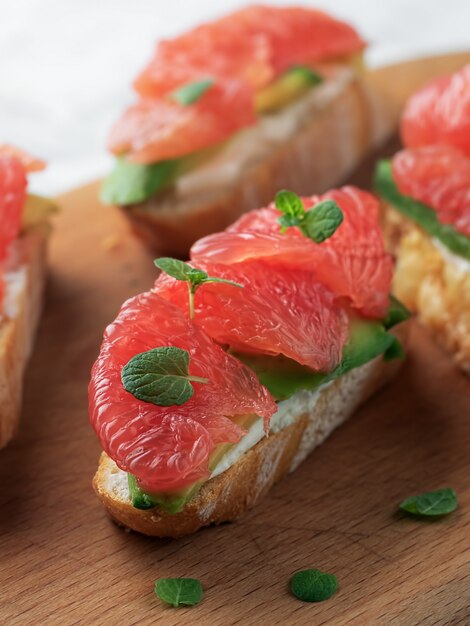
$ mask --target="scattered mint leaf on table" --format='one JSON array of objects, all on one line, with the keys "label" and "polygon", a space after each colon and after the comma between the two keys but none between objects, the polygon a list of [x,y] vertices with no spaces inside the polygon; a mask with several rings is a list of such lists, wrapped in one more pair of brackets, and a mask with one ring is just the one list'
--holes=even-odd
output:
[{"label": "scattered mint leaf on table", "polygon": [[320,602],[328,599],[335,594],[338,588],[337,579],[335,575],[322,572],[316,569],[301,570],[292,576],[290,583],[290,589],[294,596],[305,602]]},{"label": "scattered mint leaf on table", "polygon": [[205,93],[214,85],[215,81],[211,78],[208,78],[192,82],[182,86],[173,91],[170,95],[170,98],[178,103],[186,106],[197,102],[202,96]]},{"label": "scattered mint leaf on table", "polygon": [[189,375],[190,356],[187,351],[173,346],[156,348],[136,355],[123,367],[121,377],[124,388],[138,399],[159,406],[170,406],[183,404],[193,396],[194,392],[191,382],[208,383],[208,379]]},{"label": "scattered mint leaf on table", "polygon": [[155,581],[154,591],[158,598],[176,608],[180,606],[192,606],[196,605],[202,600],[203,594],[203,589],[199,580],[191,578],[162,578]]},{"label": "scattered mint leaf on table", "polygon": [[451,488],[444,488],[435,491],[427,492],[407,498],[399,505],[400,509],[405,511],[414,515],[425,517],[432,516],[439,516],[446,515],[454,511],[458,506],[456,492]]},{"label": "scattered mint leaf on table", "polygon": [[243,285],[230,280],[209,276],[205,271],[192,267],[188,264],[180,260],[168,257],[163,257],[153,261],[157,267],[170,276],[178,280],[187,282],[189,295],[190,318],[194,319],[194,297],[197,290],[202,284],[215,283],[225,283],[243,289]]},{"label": "scattered mint leaf on table", "polygon": [[307,211],[305,211],[301,199],[293,192],[286,190],[282,190],[276,194],[275,203],[276,208],[283,214],[277,219],[281,227],[281,233],[283,233],[290,227],[299,227],[303,234],[315,242],[320,243],[331,237],[343,221],[343,214],[338,204],[332,200],[326,200],[317,204]]}]

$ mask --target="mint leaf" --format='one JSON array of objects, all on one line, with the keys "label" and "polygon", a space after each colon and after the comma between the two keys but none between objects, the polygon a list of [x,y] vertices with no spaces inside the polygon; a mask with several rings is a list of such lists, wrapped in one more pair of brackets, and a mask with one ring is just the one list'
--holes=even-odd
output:
[{"label": "mint leaf", "polygon": [[214,79],[209,78],[189,83],[175,90],[170,94],[170,98],[179,103],[186,106],[197,102],[215,83]]},{"label": "mint leaf", "polygon": [[332,236],[343,220],[343,214],[340,208],[336,202],[332,200],[326,200],[316,205],[306,213],[303,221],[301,225],[301,230],[311,239],[317,243],[321,243]]},{"label": "mint leaf", "polygon": [[162,578],[155,581],[154,591],[158,598],[176,608],[180,606],[192,606],[196,605],[202,600],[203,594],[203,589],[199,580],[191,578]]},{"label": "mint leaf", "polygon": [[275,201],[275,205],[278,210],[284,214],[277,219],[281,227],[281,233],[285,232],[287,228],[298,226],[303,234],[317,243],[321,243],[333,235],[336,230],[343,220],[343,214],[337,203],[332,200],[326,200],[319,203],[306,212],[300,198],[293,192],[286,190],[282,190],[276,194]]},{"label": "mint leaf", "polygon": [[276,208],[286,216],[292,218],[298,218],[303,219],[305,212],[303,204],[298,195],[293,192],[286,190],[281,190],[276,194],[275,203]]},{"label": "mint leaf", "polygon": [[162,161],[152,164],[142,164],[129,162],[123,157],[119,157],[116,161],[114,168],[110,174],[105,180],[101,188],[100,199],[106,204],[114,204],[123,206],[142,202],[172,183],[177,173],[179,162],[175,160]]},{"label": "mint leaf", "polygon": [[456,492],[451,488],[444,488],[435,491],[427,492],[405,499],[399,506],[400,509],[417,516],[439,516],[446,515],[454,511],[457,507],[457,499]]},{"label": "mint leaf", "polygon": [[305,602],[320,602],[328,599],[335,594],[338,588],[337,579],[335,575],[322,572],[316,569],[310,569],[297,572],[291,579],[290,584],[290,589],[294,596]]},{"label": "mint leaf", "polygon": [[170,276],[178,280],[187,281],[191,281],[200,280],[206,278],[207,274],[201,270],[196,270],[186,263],[180,260],[168,257],[162,257],[154,261],[154,264],[160,269]]},{"label": "mint leaf", "polygon": [[121,377],[124,388],[138,399],[159,406],[170,406],[183,404],[193,396],[194,390],[191,382],[207,383],[208,379],[189,375],[190,356],[187,351],[173,346],[156,348],[136,355],[123,367]]},{"label": "mint leaf", "polygon": [[202,284],[213,283],[225,283],[236,287],[243,288],[244,286],[234,281],[216,277],[209,276],[205,271],[192,267],[188,264],[177,259],[166,257],[162,257],[153,261],[156,266],[167,274],[178,280],[184,281],[188,283],[189,301],[190,319],[194,319],[194,297],[197,290]]},{"label": "mint leaf", "polygon": [[470,260],[470,238],[456,230],[453,226],[439,222],[436,212],[431,208],[408,196],[402,195],[399,191],[394,180],[390,161],[383,160],[378,163],[374,179],[374,186],[378,194],[398,211],[416,223],[430,235],[443,243],[449,250],[462,257]]}]

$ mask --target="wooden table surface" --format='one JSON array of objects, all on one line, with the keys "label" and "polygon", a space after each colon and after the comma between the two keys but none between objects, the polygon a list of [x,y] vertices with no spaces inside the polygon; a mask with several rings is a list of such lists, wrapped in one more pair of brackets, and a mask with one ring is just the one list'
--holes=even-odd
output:
[{"label": "wooden table surface", "polygon": [[[126,222],[116,210],[97,205],[95,184],[64,196],[51,247],[51,268],[44,313],[35,350],[26,375],[21,431],[11,445],[0,453],[0,625],[59,625],[86,624],[135,625],[328,624],[436,625],[470,624],[470,385],[419,327],[413,326],[410,356],[396,380],[364,406],[295,472],[275,487],[265,501],[238,523],[207,529],[180,541],[156,540],[125,532],[110,523],[90,487],[100,448],[87,421],[87,387],[90,367],[97,354],[104,325],[112,320],[124,298],[148,288],[155,277],[151,255],[129,234]],[[459,509],[449,517],[430,523],[397,514],[397,503],[407,495],[450,485],[459,493]],[[393,90],[398,103],[423,80],[437,72],[451,70],[470,59],[463,55],[387,69],[377,78]],[[288,579],[298,569],[314,567],[337,574],[341,590],[329,601],[315,605],[301,603],[288,593]],[[163,576],[188,576],[201,579],[206,595],[199,607],[177,610],[163,606],[153,593],[153,580]],[[367,183],[371,167],[363,166],[356,179]]]}]

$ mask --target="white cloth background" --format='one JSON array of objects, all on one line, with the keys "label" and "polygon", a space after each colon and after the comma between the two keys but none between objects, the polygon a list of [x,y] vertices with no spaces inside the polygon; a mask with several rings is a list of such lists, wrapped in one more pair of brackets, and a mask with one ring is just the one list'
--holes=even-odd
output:
[{"label": "white cloth background", "polygon": [[[110,167],[110,158],[104,149],[107,130],[126,104],[133,100],[129,82],[147,61],[158,38],[172,36],[190,27],[248,3],[237,0],[0,0],[0,141],[14,143],[49,161],[48,171],[32,179],[31,188],[41,193],[54,194],[102,175]],[[370,43],[368,58],[370,64],[377,65],[420,55],[470,49],[470,0],[298,0],[294,3],[320,7],[354,24]],[[289,4],[289,0],[270,0],[274,4]]]}]

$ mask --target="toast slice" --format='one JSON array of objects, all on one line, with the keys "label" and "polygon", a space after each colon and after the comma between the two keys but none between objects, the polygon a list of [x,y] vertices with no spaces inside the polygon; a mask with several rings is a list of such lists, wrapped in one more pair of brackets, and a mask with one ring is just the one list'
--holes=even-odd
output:
[{"label": "toast slice", "polygon": [[432,332],[436,339],[445,350],[451,354],[454,361],[465,372],[470,375],[470,262],[452,253],[442,244],[433,239],[415,224],[390,206],[383,204],[383,232],[388,249],[397,258],[393,283],[393,291],[409,310],[417,314],[419,321]]},{"label": "toast slice", "polygon": [[[149,536],[177,538],[192,533],[205,526],[234,520],[253,507],[264,497],[272,486],[288,473],[295,470],[314,448],[319,445],[364,402],[396,374],[400,361],[386,362],[381,356],[372,361],[350,372],[313,392],[300,392],[284,402],[290,404],[289,411],[294,417],[292,423],[271,433],[246,452],[230,467],[207,481],[180,513],[171,515],[158,508],[143,511],[132,506],[129,496],[127,476],[106,454],[102,454],[93,483],[95,491],[112,519],[121,525]],[[408,325],[406,321],[393,330],[402,343],[406,343]]]},{"label": "toast slice", "polygon": [[321,193],[343,181],[367,154],[384,142],[395,128],[399,114],[374,86],[366,73],[359,73],[345,66],[335,77],[316,87],[302,98],[278,112],[264,117],[255,127],[239,133],[238,137],[228,144],[219,157],[182,176],[174,186],[141,203],[122,207],[136,232],[159,252],[186,257],[192,243],[205,235],[223,230],[247,211],[269,204],[279,189],[288,188],[301,195]]},{"label": "toast slice", "polygon": [[49,231],[49,226],[45,221],[29,228],[11,245],[4,276],[5,284],[5,294],[0,321],[0,448],[4,447],[15,433],[18,424],[21,406],[24,371],[32,349],[35,334],[41,312],[42,300],[46,271],[46,250]]}]

